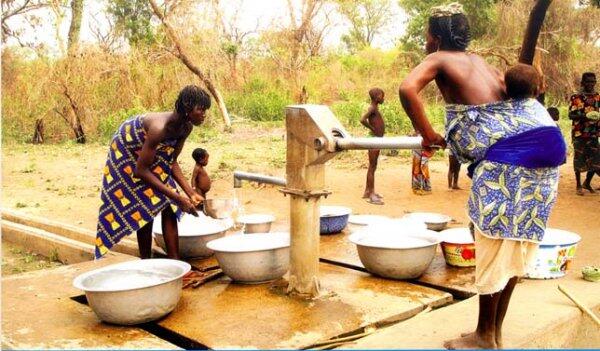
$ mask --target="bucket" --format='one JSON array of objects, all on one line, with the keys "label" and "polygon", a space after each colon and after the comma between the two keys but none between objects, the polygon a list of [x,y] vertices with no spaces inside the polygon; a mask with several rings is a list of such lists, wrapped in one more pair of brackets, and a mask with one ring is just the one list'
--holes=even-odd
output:
[{"label": "bucket", "polygon": [[581,239],[579,235],[568,231],[557,229],[547,228],[542,241],[536,254],[533,265],[528,270],[527,277],[533,279],[553,279],[563,277],[566,273],[575,255],[576,246]]},{"label": "bucket", "polygon": [[468,228],[454,228],[440,232],[442,239],[441,245],[445,260],[448,265],[458,267],[475,267],[475,244]]}]

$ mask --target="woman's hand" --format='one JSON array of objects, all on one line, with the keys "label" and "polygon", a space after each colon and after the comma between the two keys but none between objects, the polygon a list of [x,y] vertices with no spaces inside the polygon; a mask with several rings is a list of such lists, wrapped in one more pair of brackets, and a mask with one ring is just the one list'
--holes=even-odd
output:
[{"label": "woman's hand", "polygon": [[191,201],[195,207],[197,207],[205,200],[204,197],[195,191],[190,196]]},{"label": "woman's hand", "polygon": [[446,142],[444,137],[437,133],[433,131],[431,133],[427,133],[427,138],[424,134],[423,137],[422,145],[424,149],[436,151],[435,150],[435,149],[440,148],[445,149],[446,147]]},{"label": "woman's hand", "polygon": [[186,196],[182,195],[179,195],[176,200],[177,204],[181,209],[184,212],[192,215],[197,217],[199,215],[198,214],[194,205],[191,199]]}]

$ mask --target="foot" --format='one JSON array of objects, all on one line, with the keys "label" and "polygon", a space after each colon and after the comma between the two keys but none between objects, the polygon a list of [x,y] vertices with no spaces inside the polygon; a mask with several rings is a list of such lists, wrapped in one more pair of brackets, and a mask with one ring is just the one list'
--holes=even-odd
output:
[{"label": "foot", "polygon": [[446,349],[496,349],[497,345],[492,335],[486,336],[481,336],[476,333],[467,333],[459,338],[454,339],[443,342]]},{"label": "foot", "polygon": [[377,193],[374,194],[374,195],[381,199],[385,198],[381,195]]},{"label": "foot", "polygon": [[370,192],[365,191],[363,194],[362,198],[365,199],[366,199],[370,198],[371,194]]},{"label": "foot", "polygon": [[[502,349],[502,341],[501,332],[497,331],[496,330],[495,339],[496,345],[498,349]],[[475,334],[475,332],[470,332],[468,333],[461,333],[461,337],[463,338],[468,337],[472,338],[476,337]]]},{"label": "foot", "polygon": [[584,193],[582,188],[580,187],[579,186],[576,190],[576,194],[580,196],[584,196]]},{"label": "foot", "polygon": [[377,197],[376,194],[372,194],[367,201],[368,202],[372,204],[379,205],[384,205],[384,202],[380,199],[382,198]]},{"label": "foot", "polygon": [[457,185],[455,185],[451,188],[454,190],[463,190]]},{"label": "foot", "polygon": [[591,194],[595,194],[596,193],[592,188],[590,184],[584,183],[583,185],[583,189],[584,189],[588,190]]}]

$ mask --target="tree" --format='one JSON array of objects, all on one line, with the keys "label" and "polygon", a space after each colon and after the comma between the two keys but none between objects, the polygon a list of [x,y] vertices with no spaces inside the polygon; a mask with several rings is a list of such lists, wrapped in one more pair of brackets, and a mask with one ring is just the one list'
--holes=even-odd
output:
[{"label": "tree", "polygon": [[155,30],[151,22],[153,12],[147,0],[110,0],[107,11],[115,20],[116,29],[127,39],[130,45],[134,46],[142,44],[151,44],[156,42],[156,35]]},{"label": "tree", "polygon": [[190,57],[170,23],[168,22],[165,11],[160,9],[155,0],[149,0],[150,5],[153,12],[160,20],[168,36],[175,46],[175,52],[172,52],[181,62],[201,80],[215,100],[224,122],[227,130],[231,129],[231,123],[227,109],[223,98],[212,81],[190,58]]},{"label": "tree", "polygon": [[[259,23],[257,22],[255,30],[249,31],[245,31],[238,27],[238,23],[239,13],[241,9],[241,1],[236,1],[234,12],[230,17],[226,18],[220,8],[221,3],[220,0],[212,0],[211,4],[214,11],[221,38],[221,43],[220,48],[226,57],[229,65],[231,76],[231,82],[234,87],[237,83],[238,77],[238,72],[237,72],[239,57],[248,51],[248,41],[249,35],[257,31]],[[227,4],[231,6],[231,0]]]},{"label": "tree", "polygon": [[[431,7],[440,5],[449,2],[446,0],[398,0],[401,7],[406,11],[410,18],[406,34],[401,41],[409,50],[416,50],[424,47],[424,36]],[[472,39],[478,39],[494,28],[490,24],[495,17],[495,4],[499,2],[498,0],[461,0],[468,18],[471,29]]]},{"label": "tree", "polygon": [[364,47],[371,45],[376,35],[390,23],[393,17],[391,0],[361,0],[357,1],[351,0],[337,0],[339,12],[350,22],[351,28],[348,34],[344,35],[342,39],[350,51],[355,51]]},{"label": "tree", "polygon": [[49,5],[48,1],[44,0],[23,0],[19,1],[15,0],[1,0],[1,19],[2,39],[2,43],[6,43],[6,41],[9,37],[14,38],[18,42],[20,46],[27,47],[33,46],[33,44],[22,41],[21,37],[23,30],[21,29],[11,28],[10,20],[14,18],[20,17],[30,24],[35,27],[40,20],[39,16],[35,15],[36,10],[47,8]]},{"label": "tree", "polygon": [[71,0],[71,21],[68,34],[68,52],[72,51],[72,49],[78,45],[79,38],[84,4],[83,0]]}]

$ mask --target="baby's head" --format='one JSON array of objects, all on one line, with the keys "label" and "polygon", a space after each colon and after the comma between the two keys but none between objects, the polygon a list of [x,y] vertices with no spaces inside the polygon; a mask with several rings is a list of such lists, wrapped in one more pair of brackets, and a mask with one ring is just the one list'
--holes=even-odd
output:
[{"label": "baby's head", "polygon": [[547,111],[553,120],[557,122],[559,121],[560,116],[558,108],[554,107],[549,107],[547,110]]},{"label": "baby's head", "polygon": [[384,97],[385,95],[383,90],[377,87],[375,87],[369,90],[369,94],[371,101],[375,103],[380,104],[384,102]]},{"label": "baby's head", "polygon": [[205,149],[201,148],[197,148],[193,150],[192,156],[193,158],[198,165],[205,167],[208,163],[209,155],[207,151]]},{"label": "baby's head", "polygon": [[519,63],[506,70],[505,77],[506,90],[508,98],[517,99],[532,98],[537,97],[541,80],[540,76],[534,67],[526,64]]}]

